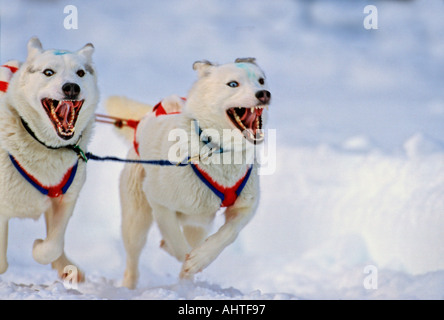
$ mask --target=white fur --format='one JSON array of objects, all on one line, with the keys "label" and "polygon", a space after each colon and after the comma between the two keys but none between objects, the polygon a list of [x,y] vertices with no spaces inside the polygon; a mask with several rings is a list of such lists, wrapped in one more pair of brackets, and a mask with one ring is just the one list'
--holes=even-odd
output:
[{"label": "white fur", "polygon": [[[208,236],[209,228],[220,206],[220,200],[196,175],[190,167],[164,167],[153,165],[126,164],[121,174],[120,186],[122,213],[122,233],[127,256],[123,285],[132,289],[136,286],[138,277],[138,262],[141,251],[146,241],[148,231],[154,219],[162,233],[161,247],[183,263],[180,278],[190,278],[210,264],[221,252],[225,247],[234,241],[241,230],[251,219],[258,205],[259,193],[259,183],[256,164],[245,187],[236,202],[225,210],[225,224],[215,233]],[[249,64],[250,74],[233,63],[222,65],[213,65],[206,62],[196,62],[193,67],[198,71],[199,78],[190,90],[186,103],[176,96],[169,97],[161,102],[167,111],[183,110],[180,114],[155,117],[151,112],[143,117],[137,129],[137,139],[140,145],[139,150],[141,159],[168,159],[169,150],[181,142],[167,138],[172,131],[179,129],[187,133],[187,143],[181,146],[189,150],[188,156],[196,156],[190,145],[202,145],[193,127],[193,119],[198,120],[202,130],[211,129],[215,138],[230,154],[240,154],[244,161],[238,164],[219,164],[223,154],[213,154],[206,163],[201,162],[199,166],[210,174],[219,183],[226,186],[232,186],[244,175],[249,167],[247,159],[252,160],[254,145],[244,139],[239,130],[235,128],[226,115],[226,109],[236,106],[251,107],[259,104],[254,92],[266,89],[266,85],[258,84],[257,79],[265,77],[257,65]],[[243,142],[235,147],[223,139],[218,140],[216,136],[222,136],[223,129],[231,129]],[[121,100],[120,110],[132,110],[132,106],[139,104],[130,100]],[[235,89],[228,87],[227,83],[234,80],[238,81],[241,85]],[[132,147],[128,154],[128,158],[138,158]]]},{"label": "white fur", "polygon": [[[8,91],[0,97],[0,269],[0,273],[5,272],[8,266],[6,253],[8,232],[8,219],[16,217],[37,219],[44,212],[47,229],[46,240],[36,239],[32,254],[36,261],[43,264],[51,263],[62,277],[64,266],[73,264],[64,255],[64,235],[68,221],[73,211],[78,195],[86,177],[85,163],[80,160],[75,178],[69,189],[63,196],[51,198],[42,194],[26,181],[14,167],[9,157],[10,153],[27,172],[36,178],[44,185],[51,186],[59,184],[67,170],[77,162],[77,155],[71,150],[65,148],[53,150],[44,146],[37,141],[26,131],[21,122],[20,117],[27,123],[39,140],[52,147],[60,147],[76,143],[82,135],[80,146],[84,151],[91,135],[95,109],[98,102],[98,93],[96,75],[93,71],[91,57],[94,48],[89,44],[76,52],[60,55],[54,55],[53,50],[44,51],[38,38],[32,38],[28,44],[28,57],[11,79]],[[85,100],[78,118],[74,136],[69,140],[63,140],[58,136],[41,103],[41,98],[48,97],[56,100],[65,98],[61,87],[67,82],[77,83],[81,89],[79,99]],[[49,68],[57,72],[51,77],[45,76],[42,71]],[[79,69],[88,70],[82,79],[75,74]]]}]

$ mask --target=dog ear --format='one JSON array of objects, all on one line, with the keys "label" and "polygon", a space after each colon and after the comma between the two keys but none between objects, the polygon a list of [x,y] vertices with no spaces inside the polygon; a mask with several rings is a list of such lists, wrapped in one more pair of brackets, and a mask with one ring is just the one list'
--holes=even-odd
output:
[{"label": "dog ear", "polygon": [[84,47],[77,51],[77,53],[84,56],[90,64],[92,61],[92,55],[94,51],[94,47],[92,43],[89,43],[84,46]]},{"label": "dog ear", "polygon": [[209,69],[215,65],[207,60],[200,60],[202,61],[197,61],[193,63],[193,70],[196,70],[198,73],[199,77],[203,77],[209,74]]},{"label": "dog ear", "polygon": [[36,55],[37,54],[43,52],[42,44],[38,38],[39,37],[32,37],[28,42],[27,47],[28,51],[28,55],[27,59],[29,59]]},{"label": "dog ear", "polygon": [[246,58],[237,58],[235,61],[235,63],[240,63],[244,62],[245,63],[249,63],[256,64],[256,58],[250,57]]}]

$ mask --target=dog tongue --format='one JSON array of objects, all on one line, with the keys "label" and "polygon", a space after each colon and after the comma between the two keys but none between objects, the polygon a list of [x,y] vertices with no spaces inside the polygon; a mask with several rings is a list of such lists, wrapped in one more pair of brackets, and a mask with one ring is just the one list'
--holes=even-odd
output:
[{"label": "dog tongue", "polygon": [[251,112],[250,108],[246,108],[246,110],[244,114],[241,119],[241,120],[247,128],[254,129],[253,125],[254,125],[256,118],[261,115],[262,111],[262,109],[255,109],[254,112]]},{"label": "dog tongue", "polygon": [[73,101],[65,100],[63,100],[59,102],[59,104],[55,110],[56,113],[64,129],[67,130],[70,124],[69,117],[75,106],[74,105]]}]

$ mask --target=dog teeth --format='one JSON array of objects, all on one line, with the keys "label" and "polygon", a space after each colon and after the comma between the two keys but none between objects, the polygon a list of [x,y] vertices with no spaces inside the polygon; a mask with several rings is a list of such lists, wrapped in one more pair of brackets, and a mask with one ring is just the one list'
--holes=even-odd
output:
[{"label": "dog teeth", "polygon": [[237,114],[238,113],[234,113],[234,117],[236,121],[241,127],[243,130],[246,130],[246,128],[244,124],[243,124],[241,120]]}]

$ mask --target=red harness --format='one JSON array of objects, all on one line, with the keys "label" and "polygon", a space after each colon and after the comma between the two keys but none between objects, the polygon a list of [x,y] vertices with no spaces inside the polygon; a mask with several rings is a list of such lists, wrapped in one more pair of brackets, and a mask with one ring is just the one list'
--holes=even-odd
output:
[{"label": "red harness", "polygon": [[10,70],[2,70],[2,72],[5,72],[9,74],[7,76],[6,74],[6,79],[3,79],[3,77],[0,78],[0,91],[2,92],[6,92],[8,88],[9,84],[9,80],[12,76],[18,69],[17,67],[10,65],[5,64],[5,65],[0,66],[0,68],[5,68]]},{"label": "red harness", "polygon": [[237,198],[241,193],[248,180],[252,170],[252,166],[248,169],[244,176],[237,181],[234,185],[230,187],[226,187],[220,184],[211,177],[208,173],[203,170],[196,164],[191,163],[192,168],[196,174],[204,184],[214,192],[221,200],[221,207],[227,207],[233,205]]},{"label": "red harness", "polygon": [[68,169],[68,170],[64,175],[60,183],[54,186],[45,186],[33,176],[26,171],[16,160],[11,154],[10,159],[14,166],[21,175],[33,186],[39,191],[43,194],[49,196],[47,197],[56,198],[66,193],[71,185],[75,177],[77,171],[78,163],[77,161],[74,166]]},{"label": "red harness", "polygon": [[[134,134],[133,145],[136,153],[140,158],[139,149],[139,144],[136,138],[137,128],[140,121],[130,120],[126,120],[127,124],[127,126],[132,127],[134,130]],[[155,115],[157,117],[161,115],[167,115],[178,114],[181,112],[175,112],[167,113],[164,108],[161,102],[160,102],[154,106],[152,110],[152,111]]]},{"label": "red harness", "polygon": [[[219,183],[215,180],[205,171],[201,168],[195,163],[191,163],[191,167],[200,180],[217,196],[221,199],[221,207],[227,207],[233,205],[245,186],[250,176],[252,170],[252,166],[249,167],[243,177],[240,178],[233,186],[229,187],[224,186]],[[178,114],[179,112],[167,113],[161,103],[160,101],[153,109],[156,117],[164,115]],[[136,136],[134,136],[134,147],[138,155],[138,147],[139,145],[136,140]]]}]

